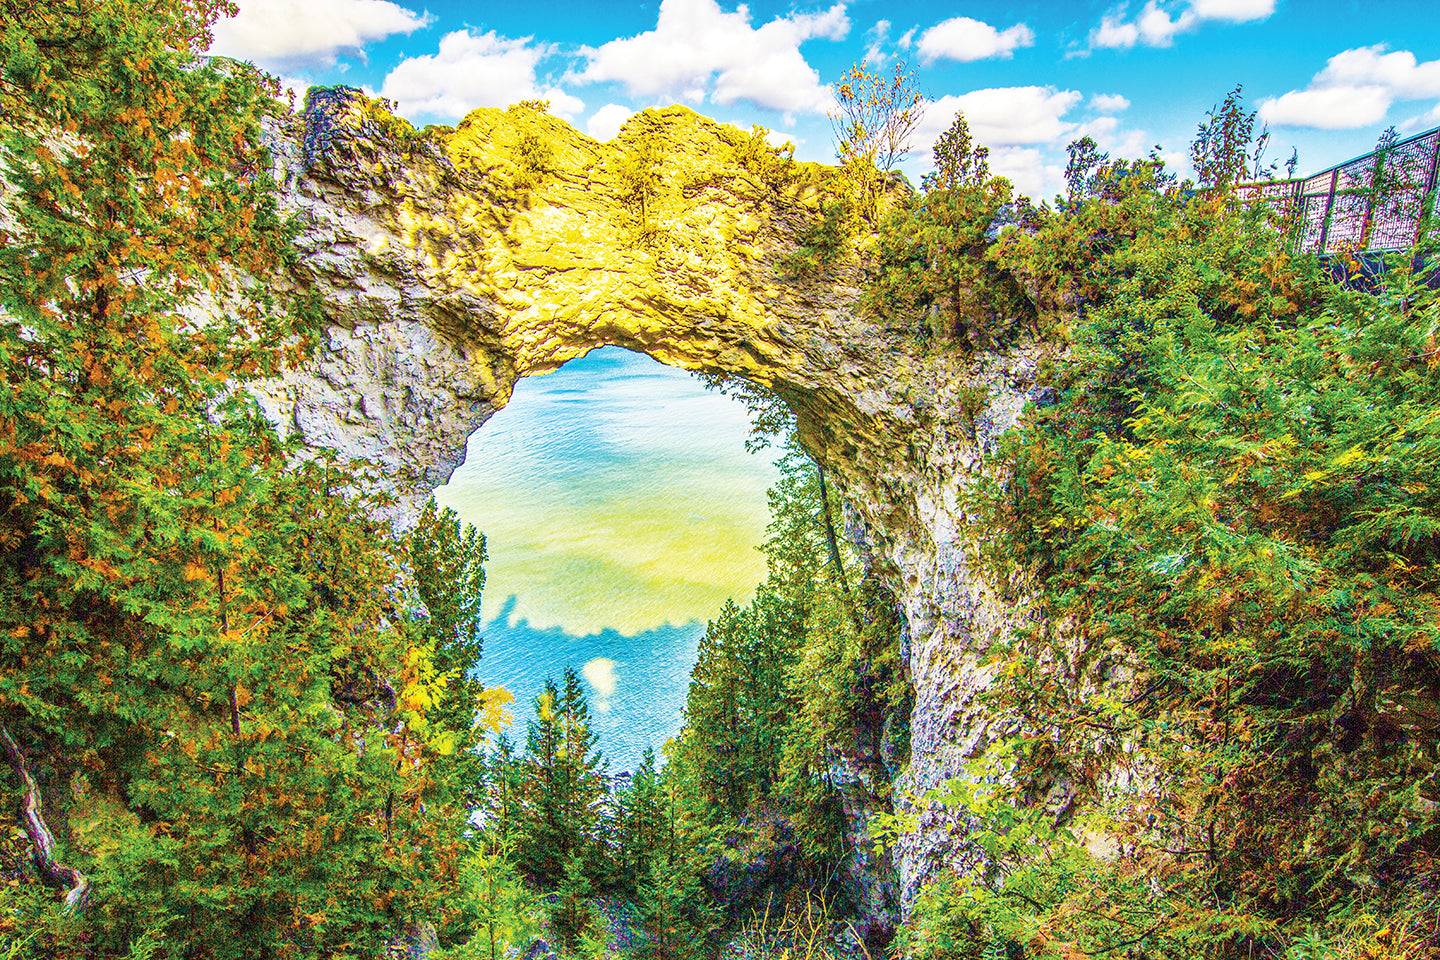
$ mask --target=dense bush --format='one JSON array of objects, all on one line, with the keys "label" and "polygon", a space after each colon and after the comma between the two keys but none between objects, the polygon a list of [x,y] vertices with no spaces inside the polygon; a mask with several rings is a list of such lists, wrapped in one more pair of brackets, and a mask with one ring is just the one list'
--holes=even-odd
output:
[{"label": "dense bush", "polygon": [[[1182,191],[1156,162],[1102,163],[1076,180],[1081,189],[1022,229],[1005,230],[982,256],[1020,280],[1054,348],[1047,375],[1059,398],[1005,438],[991,478],[975,492],[975,543],[997,581],[1032,584],[1040,619],[994,653],[997,677],[988,708],[1021,724],[1015,763],[996,784],[1009,806],[981,806],[973,837],[994,867],[979,880],[958,876],[934,886],[909,940],[918,947],[946,941],[957,956],[1424,956],[1440,906],[1437,757],[1440,691],[1440,308],[1433,282],[1407,253],[1376,283],[1334,282],[1313,257],[1296,254],[1266,212],[1239,208],[1225,191]],[[1075,805],[1044,812],[1033,785],[1066,785]],[[958,783],[949,803],[975,811],[972,788]],[[1022,857],[1005,845],[1019,835],[1039,844]]]}]

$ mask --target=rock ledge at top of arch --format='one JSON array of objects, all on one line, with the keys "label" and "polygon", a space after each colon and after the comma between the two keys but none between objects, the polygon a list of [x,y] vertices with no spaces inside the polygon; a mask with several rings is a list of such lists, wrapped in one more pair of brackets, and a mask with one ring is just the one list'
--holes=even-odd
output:
[{"label": "rock ledge at top of arch", "polygon": [[[777,390],[801,416],[802,431],[820,446],[824,420],[844,420],[853,442],[868,431],[858,421],[889,409],[911,417],[906,398],[890,395],[913,360],[909,338],[859,310],[859,255],[872,235],[853,236],[830,267],[801,276],[785,266],[830,199],[851,188],[840,168],[798,162],[768,144],[763,131],[743,132],[679,106],[637,113],[611,142],[599,143],[533,104],[473,111],[456,127],[414,127],[359,91],[342,87],[311,89],[304,109],[275,131],[273,143],[284,186],[282,202],[300,218],[298,282],[318,293],[328,326],[321,348],[306,369],[256,390],[270,417],[309,443],[378,462],[398,493],[412,500],[445,480],[464,455],[464,439],[504,403],[519,376],[548,372],[600,345],[619,345],[681,368],[741,377]],[[910,186],[897,176],[885,184],[867,227]]]},{"label": "rock ledge at top of arch", "polygon": [[[543,372],[602,342],[645,351],[662,362],[770,380],[769,367],[790,365],[766,332],[802,317],[808,327],[825,307],[849,307],[854,299],[851,271],[841,268],[819,282],[798,282],[781,267],[806,228],[821,216],[823,202],[850,188],[840,168],[796,161],[768,144],[762,130],[743,132],[679,106],[641,111],[609,143],[598,142],[533,104],[473,110],[456,128],[430,126],[418,132],[378,102],[347,88],[314,89],[307,96],[301,161],[308,176],[344,190],[343,204],[374,221],[363,254],[426,283],[432,299],[465,301],[470,317],[445,317],[441,330],[462,337],[478,325],[504,343],[521,373]],[[889,196],[909,188],[896,178]],[[849,244],[851,254],[869,238],[857,237]]]}]

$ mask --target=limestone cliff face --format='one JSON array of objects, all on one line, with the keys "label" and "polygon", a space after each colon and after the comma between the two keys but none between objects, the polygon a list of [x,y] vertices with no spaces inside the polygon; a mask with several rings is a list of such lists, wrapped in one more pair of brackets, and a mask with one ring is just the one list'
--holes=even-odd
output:
[{"label": "limestone cliff face", "polygon": [[[353,91],[313,91],[305,115],[276,135],[289,205],[303,218],[301,282],[323,297],[330,329],[309,367],[258,391],[272,418],[307,441],[379,462],[401,498],[401,521],[462,461],[468,436],[507,401],[519,377],[548,371],[602,344],[623,346],[685,369],[739,376],[774,389],[797,414],[803,444],[826,467],[853,506],[852,529],[903,607],[915,701],[911,722],[911,759],[900,786],[920,791],[957,772],[960,760],[998,728],[972,701],[986,681],[978,659],[992,638],[1012,628],[1020,608],[970,572],[962,496],[991,439],[1017,419],[1032,388],[1034,362],[1026,351],[960,360],[923,355],[907,331],[887,328],[858,308],[856,256],[802,283],[782,267],[840,175],[835,169],[791,162],[751,134],[714,123],[680,107],[632,118],[616,139],[603,145],[536,109],[477,110],[455,128],[414,131]],[[929,870],[959,855],[952,824],[934,823],[895,853],[905,903]],[[862,777],[850,777],[846,805],[864,810]],[[971,417],[979,390],[987,400]]]}]

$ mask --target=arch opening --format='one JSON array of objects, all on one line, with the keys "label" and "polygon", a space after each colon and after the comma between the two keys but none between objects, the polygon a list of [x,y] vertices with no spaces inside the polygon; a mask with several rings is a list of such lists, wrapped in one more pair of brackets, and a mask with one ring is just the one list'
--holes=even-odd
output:
[{"label": "arch opening", "polygon": [[516,696],[513,739],[522,741],[531,703],[546,680],[570,665],[585,679],[601,744],[613,771],[634,769],[645,746],[658,748],[677,731],[700,636],[728,598],[744,605],[766,572],[758,550],[769,519],[766,491],[776,480],[775,451],[745,452],[750,423],[743,404],[704,386],[686,372],[618,347],[604,347],[565,364],[558,372],[518,380],[509,403],[470,436],[465,461],[435,493],[437,501],[486,534],[489,557],[482,612],[485,651],[477,674],[487,685],[504,687]]}]

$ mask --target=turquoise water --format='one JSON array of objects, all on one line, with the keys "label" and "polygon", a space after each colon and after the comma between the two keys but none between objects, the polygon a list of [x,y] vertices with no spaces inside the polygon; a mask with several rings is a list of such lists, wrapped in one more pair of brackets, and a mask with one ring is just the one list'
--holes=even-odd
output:
[{"label": "turquoise water", "polygon": [[487,685],[507,687],[516,697],[516,724],[509,735],[522,745],[529,704],[545,680],[570,665],[585,677],[595,725],[612,770],[631,769],[646,746],[657,748],[679,729],[679,715],[703,626],[730,596],[744,603],[765,572],[757,547],[769,516],[765,492],[777,477],[772,458],[747,454],[743,446],[749,425],[743,405],[704,388],[692,375],[618,348],[603,348],[553,373],[520,381],[510,403],[470,438],[466,460],[436,498],[486,534],[489,557],[483,607],[485,647],[478,673]]}]

